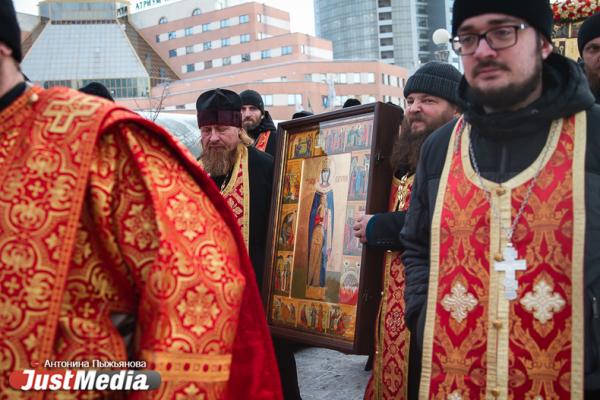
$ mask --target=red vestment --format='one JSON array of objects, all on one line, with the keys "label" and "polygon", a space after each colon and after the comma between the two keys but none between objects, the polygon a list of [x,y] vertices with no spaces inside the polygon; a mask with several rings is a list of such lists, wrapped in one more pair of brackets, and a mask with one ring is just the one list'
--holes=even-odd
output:
[{"label": "red vestment", "polygon": [[[18,392],[8,387],[8,376],[12,371],[30,368],[32,362],[83,360],[127,360],[126,345],[110,317],[133,314],[137,319],[133,346],[134,359],[143,359],[163,377],[158,391],[136,393],[132,398],[281,399],[279,378],[270,338],[251,264],[235,219],[210,179],[203,173],[189,153],[164,130],[133,113],[97,97],[62,88],[46,90],[35,87],[28,90],[0,114],[0,283],[0,386],[0,393],[11,398],[52,398],[56,392]],[[74,396],[106,398],[107,394],[80,393]]]}]

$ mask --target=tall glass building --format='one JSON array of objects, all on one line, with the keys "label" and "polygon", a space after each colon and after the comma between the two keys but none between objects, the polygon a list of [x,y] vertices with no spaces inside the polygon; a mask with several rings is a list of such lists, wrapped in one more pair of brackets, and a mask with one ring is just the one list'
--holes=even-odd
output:
[{"label": "tall glass building", "polygon": [[[437,58],[440,50],[432,41],[432,34],[436,29],[450,27],[453,0],[314,0],[315,10],[316,34],[333,42],[334,59],[374,59],[404,67],[413,72],[420,64]],[[458,63],[458,59],[451,53],[449,62]]]},{"label": "tall glass building", "polygon": [[40,18],[41,22],[32,33],[29,43],[24,43],[25,57],[21,66],[30,79],[47,88],[54,86],[63,86],[79,88],[93,81],[102,82],[116,98],[148,96],[152,87],[163,82],[178,80],[177,76],[127,22],[120,14],[123,5],[113,0],[74,1],[47,0],[39,4]]}]

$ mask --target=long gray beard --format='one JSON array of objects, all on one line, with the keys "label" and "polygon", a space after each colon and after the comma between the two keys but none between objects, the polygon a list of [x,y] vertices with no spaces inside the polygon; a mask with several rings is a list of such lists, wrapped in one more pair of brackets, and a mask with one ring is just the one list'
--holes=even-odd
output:
[{"label": "long gray beard", "polygon": [[201,162],[205,171],[211,176],[217,177],[227,175],[233,167],[237,157],[237,149],[231,150],[204,150],[199,160]]}]

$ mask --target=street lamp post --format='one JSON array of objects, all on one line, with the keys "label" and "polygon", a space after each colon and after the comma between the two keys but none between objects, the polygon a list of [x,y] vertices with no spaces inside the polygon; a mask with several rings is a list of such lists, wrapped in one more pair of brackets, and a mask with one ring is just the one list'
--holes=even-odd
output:
[{"label": "street lamp post", "polygon": [[450,42],[451,36],[449,32],[443,28],[435,30],[432,36],[432,40],[438,49],[435,53],[436,53],[436,58],[440,61],[444,62],[448,62],[449,54],[448,43]]}]

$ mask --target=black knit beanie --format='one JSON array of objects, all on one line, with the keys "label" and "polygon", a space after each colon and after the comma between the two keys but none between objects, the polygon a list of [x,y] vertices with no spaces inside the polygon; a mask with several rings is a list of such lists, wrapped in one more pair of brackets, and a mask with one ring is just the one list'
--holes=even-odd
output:
[{"label": "black knit beanie", "polygon": [[600,36],[600,12],[586,19],[580,28],[578,35],[578,46],[580,55],[583,56],[583,50],[586,44],[592,40]]},{"label": "black knit beanie", "polygon": [[408,97],[412,93],[424,93],[439,97],[444,99],[455,105],[460,105],[461,102],[458,96],[458,88],[463,75],[453,66],[447,63],[436,61],[430,61],[419,68],[407,81],[404,90],[404,98]]},{"label": "black knit beanie", "polygon": [[456,36],[459,27],[465,20],[479,15],[491,13],[497,13],[510,15],[524,20],[551,41],[553,22],[553,14],[548,0],[455,0],[453,7],[452,30],[452,35]]},{"label": "black knit beanie", "polygon": [[261,95],[257,92],[253,90],[246,90],[242,92],[241,91],[240,96],[242,101],[242,105],[252,105],[260,109],[262,115],[264,112],[264,104]]},{"label": "black knit beanie", "polygon": [[109,90],[105,86],[98,82],[92,82],[87,85],[79,89],[80,92],[96,96],[101,97],[114,102],[114,100]]},{"label": "black knit beanie", "polygon": [[0,42],[2,42],[12,49],[12,56],[19,64],[22,60],[21,39],[21,34],[12,0],[0,0]]}]

